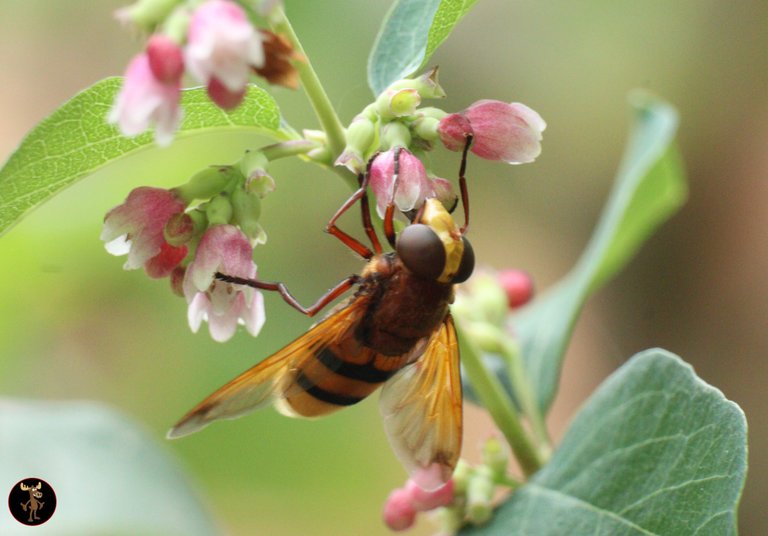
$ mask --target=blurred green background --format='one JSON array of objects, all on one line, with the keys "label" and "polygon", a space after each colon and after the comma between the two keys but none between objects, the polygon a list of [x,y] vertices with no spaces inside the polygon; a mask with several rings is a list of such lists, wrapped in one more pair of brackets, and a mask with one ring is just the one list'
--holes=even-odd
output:
[{"label": "blurred green background", "polygon": [[[586,242],[607,193],[622,150],[628,120],[626,93],[642,86],[670,100],[681,112],[680,144],[689,170],[690,203],[645,246],[633,265],[588,304],[569,350],[559,396],[549,423],[556,437],[561,437],[570,416],[603,378],[633,353],[651,346],[664,346],[693,364],[699,375],[742,406],[750,423],[750,472],[740,514],[741,534],[760,534],[768,524],[765,498],[768,491],[768,367],[766,337],[768,321],[768,4],[763,0],[677,0],[554,2],[483,0],[475,8],[433,58],[449,97],[439,106],[458,111],[480,97],[525,102],[548,121],[542,156],[535,165],[512,167],[471,159],[469,170],[473,217],[471,236],[479,262],[499,268],[511,266],[528,269],[542,290],[567,272]],[[223,529],[232,534],[298,535],[387,534],[378,517],[386,494],[406,478],[385,441],[375,399],[321,421],[296,421],[265,411],[172,443],[163,439],[166,429],[202,396],[303,332],[310,323],[274,296],[267,296],[268,321],[258,340],[240,332],[229,344],[215,344],[206,333],[189,333],[184,302],[170,294],[166,283],[120,269],[124,260],[107,255],[98,239],[103,214],[138,185],[174,186],[205,165],[231,162],[263,140],[222,135],[184,140],[169,149],[128,158],[74,186],[39,209],[0,240],[0,396],[102,400],[145,422],[165,449],[178,457]],[[104,77],[119,74],[142,42],[112,20],[118,1],[0,0],[0,71],[2,78],[0,158],[6,158],[30,128],[79,90]],[[279,189],[265,201],[263,220],[270,242],[256,251],[261,277],[286,281],[301,301],[308,303],[336,281],[362,265],[320,229],[349,192],[336,177],[315,167],[280,161],[273,168]],[[389,2],[286,2],[295,27],[345,123],[370,99],[365,79],[366,56]],[[297,127],[316,127],[301,93],[274,90],[285,117]],[[469,412],[465,452],[472,459],[490,429],[480,412]],[[444,176],[455,177],[457,155],[437,152],[434,165]],[[432,526],[421,520],[417,533],[428,534]]]}]

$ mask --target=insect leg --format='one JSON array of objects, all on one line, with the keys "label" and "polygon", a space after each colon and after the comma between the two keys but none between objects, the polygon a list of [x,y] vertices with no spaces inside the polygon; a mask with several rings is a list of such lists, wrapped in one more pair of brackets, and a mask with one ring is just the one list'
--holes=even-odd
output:
[{"label": "insect leg", "polygon": [[360,189],[364,191],[360,200],[362,220],[364,229],[370,240],[376,254],[381,254],[383,250],[377,236],[371,220],[369,204],[369,199],[367,193],[367,189],[370,179],[370,172],[373,161],[377,157],[379,153],[375,153],[369,160],[367,164],[365,174],[359,176],[359,181]]},{"label": "insect leg", "polygon": [[464,208],[464,213],[465,219],[464,224],[461,228],[460,231],[463,236],[469,224],[469,216],[470,210],[469,205],[468,192],[465,175],[466,169],[468,151],[472,143],[473,139],[473,135],[468,135],[466,138],[466,142],[463,150],[459,173],[459,185],[461,194],[462,204]]},{"label": "insect leg", "polygon": [[318,299],[314,304],[308,307],[303,307],[288,290],[284,283],[278,282],[269,282],[237,277],[224,274],[217,272],[214,277],[221,281],[248,286],[253,288],[278,292],[284,301],[300,312],[310,317],[312,317],[332,301],[347,291],[360,281],[361,276],[354,274],[342,280]]},{"label": "insect leg", "polygon": [[395,205],[394,199],[396,194],[399,181],[400,163],[400,155],[402,147],[397,146],[394,150],[394,158],[393,181],[392,197],[387,205],[383,224],[384,232],[388,242],[393,249],[395,249],[395,238],[396,240],[394,225],[394,211]]},{"label": "insect leg", "polygon": [[[371,259],[374,255],[382,253],[382,248],[373,228],[370,217],[370,213],[367,194],[367,187],[369,182],[370,168],[375,156],[369,160],[365,174],[358,175],[359,188],[337,211],[326,226],[325,231],[336,237],[340,240],[348,247],[367,260]],[[335,225],[338,218],[350,208],[358,200],[360,200],[363,225],[366,233],[371,241],[373,247],[373,251],[356,239],[340,229]]]}]

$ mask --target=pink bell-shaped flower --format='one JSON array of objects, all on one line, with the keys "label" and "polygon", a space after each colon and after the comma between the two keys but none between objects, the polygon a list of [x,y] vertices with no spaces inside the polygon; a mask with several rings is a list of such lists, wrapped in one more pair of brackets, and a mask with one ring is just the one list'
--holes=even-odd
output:
[{"label": "pink bell-shaped flower", "polygon": [[458,151],[463,149],[467,136],[472,135],[473,141],[470,151],[484,159],[502,161],[512,164],[530,163],[540,155],[542,134],[547,125],[538,113],[521,103],[506,103],[494,100],[479,100],[462,112],[445,116],[439,123],[438,132],[443,143],[449,150]]},{"label": "pink bell-shaped flower", "polygon": [[174,195],[172,191],[159,188],[139,187],[130,192],[124,203],[110,210],[105,217],[101,237],[108,252],[114,255],[129,255],[123,268],[132,269],[144,267],[148,276],[158,278],[167,276],[183,260],[187,253],[187,247],[183,245],[176,247],[169,245],[164,237],[164,229],[168,221],[174,216],[184,212],[185,203]]},{"label": "pink bell-shaped flower", "polygon": [[188,315],[189,324],[193,332],[197,332],[203,320],[208,321],[210,334],[215,341],[224,342],[233,336],[239,323],[244,325],[248,332],[255,336],[260,332],[265,320],[263,296],[258,290],[245,286],[228,283],[215,278],[216,272],[238,277],[251,279],[256,277],[257,270],[253,258],[253,250],[247,237],[235,226],[224,224],[211,226],[204,234],[198,245],[194,260],[188,266],[184,277],[183,290],[189,304]]}]

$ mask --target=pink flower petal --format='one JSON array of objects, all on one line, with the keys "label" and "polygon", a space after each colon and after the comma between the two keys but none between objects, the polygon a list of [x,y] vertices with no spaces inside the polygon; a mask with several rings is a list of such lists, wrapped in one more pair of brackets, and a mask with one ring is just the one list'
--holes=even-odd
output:
[{"label": "pink flower petal", "polygon": [[218,79],[222,85],[234,93],[241,91],[245,88],[253,66],[260,67],[264,62],[264,53],[261,37],[251,24],[242,8],[235,3],[227,0],[208,0],[195,10],[190,23],[185,58],[189,70],[198,80],[207,85],[213,77]]},{"label": "pink flower petal", "polygon": [[180,95],[180,81],[174,84],[165,84],[157,80],[152,73],[147,55],[139,54],[129,63],[123,85],[108,116],[108,121],[119,126],[122,133],[127,136],[135,136],[145,131],[152,125],[156,127],[155,138],[159,145],[169,144],[181,120]]}]

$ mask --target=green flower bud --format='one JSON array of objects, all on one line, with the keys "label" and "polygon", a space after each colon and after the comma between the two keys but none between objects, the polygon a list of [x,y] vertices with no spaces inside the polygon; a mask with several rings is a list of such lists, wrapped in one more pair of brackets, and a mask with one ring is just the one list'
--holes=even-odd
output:
[{"label": "green flower bud", "polygon": [[389,119],[413,115],[421,102],[421,97],[416,89],[407,87],[399,89],[387,89],[378,97],[375,103],[375,109],[382,118]]},{"label": "green flower bud", "polygon": [[273,192],[276,188],[276,184],[273,178],[269,175],[263,172],[259,173],[257,172],[248,177],[245,182],[245,188],[246,192],[256,194],[258,197],[263,199],[269,193]]},{"label": "green flower bud", "polygon": [[472,283],[470,291],[472,296],[473,306],[477,308],[477,312],[481,314],[483,319],[492,324],[498,326],[502,324],[508,311],[508,299],[504,290],[500,285],[495,277],[490,274],[484,273],[475,277]]},{"label": "green flower bud", "polygon": [[189,10],[184,6],[179,6],[172,11],[163,24],[163,33],[172,39],[177,43],[184,43],[187,37],[190,20],[191,18]]},{"label": "green flower bud", "polygon": [[498,438],[492,437],[485,442],[482,451],[482,456],[483,462],[490,470],[495,481],[502,479],[506,474],[508,463],[508,453],[505,447]]},{"label": "green flower bud", "polygon": [[497,354],[502,352],[503,334],[497,326],[484,321],[471,321],[466,323],[465,332],[468,337],[484,352]]},{"label": "green flower bud", "polygon": [[228,196],[222,194],[217,196],[210,200],[206,206],[205,211],[208,221],[210,225],[227,224],[232,220],[233,212],[233,207]]},{"label": "green flower bud", "polygon": [[438,119],[430,117],[423,116],[416,119],[413,123],[412,127],[414,132],[421,138],[428,141],[436,141],[439,137],[438,129],[439,121]]},{"label": "green flower bud", "polygon": [[227,188],[233,180],[242,179],[242,175],[238,169],[232,166],[212,166],[208,167],[194,175],[187,183],[173,189],[177,196],[183,200],[188,204],[195,200],[207,200],[219,194]]},{"label": "green flower bud", "polygon": [[466,494],[469,480],[474,472],[474,469],[466,462],[462,459],[459,459],[453,474],[454,488],[454,496],[461,496]]},{"label": "green flower bud", "polygon": [[492,512],[492,505],[491,503],[494,492],[493,478],[490,469],[484,466],[479,466],[468,483],[466,509],[467,517],[473,524],[481,524],[486,522],[490,519]]},{"label": "green flower bud", "polygon": [[463,509],[457,506],[450,506],[437,509],[435,515],[439,529],[439,532],[434,536],[451,536],[457,534],[462,527],[464,519],[464,514]]},{"label": "green flower bud", "polygon": [[246,236],[253,240],[257,239],[263,232],[259,222],[261,211],[261,196],[256,192],[249,192],[242,188],[234,189],[231,197],[231,201],[233,212],[233,222],[239,226]]},{"label": "green flower bud", "polygon": [[383,148],[388,149],[400,146],[398,147],[408,148],[411,144],[411,136],[409,128],[403,124],[397,121],[392,121],[383,126],[381,132]]},{"label": "green flower bud", "polygon": [[421,98],[428,99],[439,98],[443,98],[447,95],[438,82],[438,68],[434,67],[425,73],[414,79],[401,79],[391,84],[385,91],[391,90],[395,91],[406,88],[415,89]]},{"label": "green flower bud", "polygon": [[358,115],[351,123],[346,131],[347,147],[352,148],[363,153],[368,152],[371,148],[375,141],[376,135],[376,123],[363,115]]},{"label": "green flower bud", "polygon": [[156,26],[169,16],[176,7],[182,3],[182,0],[139,0],[131,5],[118,10],[115,15],[117,19],[124,23],[132,24],[144,31],[148,33],[152,32]]},{"label": "green flower bud", "polygon": [[165,241],[170,245],[174,247],[178,247],[185,244],[194,236],[196,231],[194,222],[190,216],[184,212],[179,212],[170,217],[165,226],[163,232]]},{"label": "green flower bud", "polygon": [[269,161],[265,155],[260,151],[247,151],[238,164],[240,171],[244,177],[248,178],[257,173],[265,174],[264,173],[268,167]]},{"label": "green flower bud", "polygon": [[342,153],[336,160],[335,165],[341,165],[346,167],[354,173],[361,173],[365,168],[368,157],[378,143],[378,131],[376,123],[364,114],[358,114],[347,129],[346,134],[347,145]]}]

